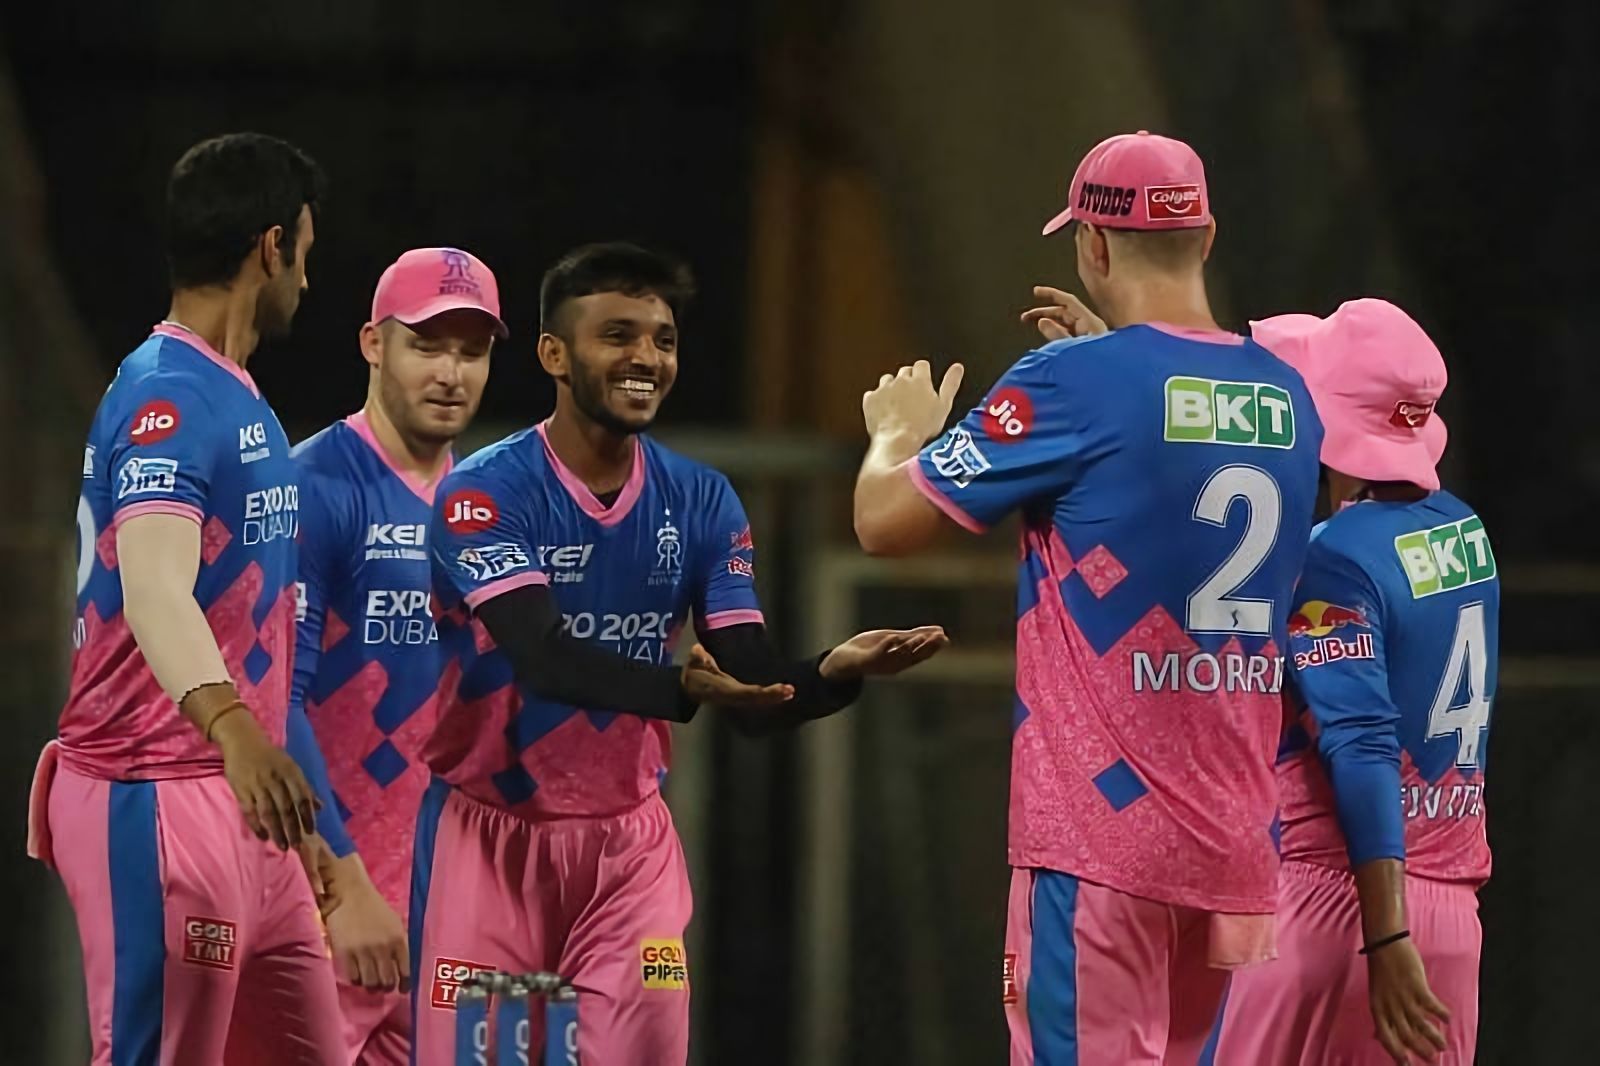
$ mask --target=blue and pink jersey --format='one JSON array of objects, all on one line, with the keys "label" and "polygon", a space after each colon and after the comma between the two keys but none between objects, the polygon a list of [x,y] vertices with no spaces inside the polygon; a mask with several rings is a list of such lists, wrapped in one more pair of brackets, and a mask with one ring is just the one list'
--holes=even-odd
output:
[{"label": "blue and pink jersey", "polygon": [[699,630],[762,620],[753,582],[753,547],[745,511],[725,477],[644,437],[635,438],[631,477],[607,507],[550,450],[542,424],[493,444],[462,462],[441,486],[430,532],[434,587],[442,616],[438,628],[446,659],[437,729],[423,749],[432,771],[471,797],[527,818],[607,815],[630,809],[657,792],[670,764],[670,727],[663,721],[548,702],[516,684],[510,663],[473,612],[492,597],[529,584],[548,585],[562,610],[565,633],[640,662],[670,666],[677,635],[692,611]]},{"label": "blue and pink jersey", "polygon": [[[435,486],[393,465],[376,439],[364,413],[357,413],[302,442],[294,450],[302,486],[300,556],[301,608],[290,703],[305,710],[328,768],[334,809],[380,891],[403,917],[408,903],[413,825],[429,777],[419,751],[435,725],[442,654],[430,604],[429,525]],[[336,823],[330,830],[327,809],[318,822],[338,853],[346,850]]]},{"label": "blue and pink jersey", "polygon": [[1254,343],[1235,336],[1137,325],[1099,336],[1055,342],[1022,357],[964,419],[926,448],[908,469],[921,491],[958,523],[979,532],[1016,510],[1022,517],[1009,851],[1012,866],[1051,869],[1155,901],[1239,913],[1270,913],[1276,889],[1274,754],[1279,736],[1290,601],[1312,522],[1322,430],[1299,374]]},{"label": "blue and pink jersey", "polygon": [[81,775],[118,780],[150,780],[221,772],[221,755],[180,712],[152,675],[125,620],[116,546],[117,526],[140,514],[180,515],[200,527],[202,552],[193,594],[205,614],[238,692],[276,744],[283,741],[294,633],[298,487],[285,433],[248,373],[182,327],[163,324],[123,361],[94,418],[84,458],[78,516],[77,619],[69,695],[59,723],[62,761]]},{"label": "blue and pink jersey", "polygon": [[1278,764],[1283,807],[1282,857],[1338,868],[1384,858],[1404,859],[1411,875],[1480,885],[1490,873],[1485,824],[1484,765],[1497,674],[1499,585],[1497,566],[1483,523],[1465,503],[1441,490],[1413,503],[1367,501],[1347,508],[1318,528],[1310,546],[1289,624],[1295,697]]}]

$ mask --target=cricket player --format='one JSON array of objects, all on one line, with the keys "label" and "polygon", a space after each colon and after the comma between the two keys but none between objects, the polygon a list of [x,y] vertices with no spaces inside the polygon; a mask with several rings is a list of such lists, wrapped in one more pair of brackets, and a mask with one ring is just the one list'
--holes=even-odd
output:
[{"label": "cricket player", "polygon": [[470,422],[484,393],[494,340],[505,336],[495,276],[479,258],[453,247],[408,250],[381,275],[359,343],[370,373],[363,409],[314,435],[294,450],[301,482],[300,582],[302,607],[290,701],[290,748],[315,783],[331,782],[318,817],[319,831],[336,856],[328,880],[343,880],[343,904],[327,918],[338,965],[349,1062],[372,1066],[403,1065],[409,1058],[411,1004],[402,990],[409,967],[405,933],[416,813],[428,779],[419,750],[435,725],[442,658],[431,612],[427,530],[436,487],[452,466],[452,444]]},{"label": "cricket player", "polygon": [[1496,562],[1483,522],[1466,503],[1441,488],[1436,469],[1448,436],[1435,408],[1447,381],[1444,359],[1420,327],[1400,309],[1378,299],[1346,303],[1325,319],[1296,314],[1254,323],[1253,336],[1301,372],[1323,418],[1324,521],[1313,534],[1289,623],[1294,704],[1277,765],[1283,806],[1278,961],[1236,976],[1229,992],[1216,1062],[1273,1066],[1434,1061],[1469,1066],[1474,1060],[1480,937],[1476,893],[1491,871],[1485,828],[1484,765],[1497,670],[1499,586]]},{"label": "cricket player", "polygon": [[[558,387],[553,416],[473,455],[445,478],[428,535],[447,660],[438,727],[423,751],[435,777],[418,814],[410,930],[417,962],[415,1062],[443,1062],[451,1046],[454,998],[463,976],[480,969],[557,971],[579,989],[579,1053],[585,1066],[681,1066],[687,1059],[689,976],[682,938],[692,909],[683,855],[660,789],[669,764],[670,722],[688,720],[702,701],[725,706],[769,729],[833,713],[857,697],[863,675],[895,673],[929,657],[947,642],[939,628],[868,632],[813,658],[786,664],[769,645],[754,588],[752,533],[739,500],[723,475],[670,451],[644,435],[676,379],[679,356],[678,314],[692,289],[686,266],[629,244],[579,248],[559,261],[542,281],[539,359]],[[700,641],[683,670],[672,666],[675,642],[691,612]]]},{"label": "cricket player", "polygon": [[[1079,276],[1111,331],[1050,342],[1020,358],[961,422],[941,434],[962,374],[954,365],[936,392],[925,361],[887,376],[862,401],[871,444],[855,488],[855,525],[861,545],[873,555],[909,555],[929,543],[947,521],[979,533],[1015,511],[1022,519],[1009,845],[1012,876],[1003,976],[1013,1064],[1194,1064],[1202,1056],[1230,969],[1269,958],[1277,878],[1274,772],[1291,594],[1312,522],[1322,430],[1299,374],[1256,344],[1216,327],[1202,272],[1215,232],[1201,160],[1182,142],[1142,132],[1110,138],[1089,152],[1071,181],[1069,206],[1044,228],[1047,235],[1072,225]],[[1040,328],[1075,332],[1068,316]]]},{"label": "cricket player", "polygon": [[298,488],[285,434],[245,366],[261,338],[286,333],[304,290],[322,176],[313,161],[288,143],[256,134],[234,134],[197,144],[176,163],[167,190],[172,301],[167,317],[121,364],[94,417],[84,457],[78,523],[76,650],[58,737],[41,756],[30,810],[30,851],[60,872],[76,913],[86,977],[94,1064],[286,1063],[331,1066],[342,1061],[337,998],[311,886],[294,849],[314,831],[313,793],[283,744],[294,631]]}]

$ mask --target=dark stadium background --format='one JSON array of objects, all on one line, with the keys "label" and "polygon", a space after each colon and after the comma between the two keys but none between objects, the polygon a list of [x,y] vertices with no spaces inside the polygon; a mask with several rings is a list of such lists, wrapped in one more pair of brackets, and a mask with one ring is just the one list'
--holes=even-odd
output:
[{"label": "dark stadium background", "polygon": [[[82,1021],[59,885],[21,852],[27,777],[62,697],[74,470],[89,414],[117,361],[166,310],[159,223],[163,177],[178,153],[202,136],[249,127],[291,138],[324,163],[333,181],[293,339],[261,351],[250,366],[296,439],[359,405],[365,377],[354,344],[378,271],[408,246],[448,242],[474,249],[498,272],[513,338],[498,353],[480,424],[489,433],[544,416],[552,394],[531,356],[540,271],[579,241],[623,237],[676,250],[695,264],[703,294],[686,319],[683,372],[663,423],[668,434],[751,458],[750,483],[812,481],[857,454],[860,389],[906,356],[967,359],[970,400],[1029,342],[1015,318],[1035,281],[1072,281],[1069,247],[1037,239],[1082,151],[1107,134],[1141,126],[1185,137],[1206,158],[1220,231],[1213,269],[1215,304],[1227,324],[1369,294],[1397,299],[1433,333],[1451,366],[1449,484],[1484,514],[1505,574],[1503,689],[1495,713],[1490,800],[1496,873],[1485,893],[1480,1063],[1591,1062],[1594,1025],[1595,752],[1600,751],[1600,490],[1593,258],[1600,239],[1590,160],[1597,149],[1596,5],[1525,0],[1139,0],[1119,5],[1062,0],[722,0],[605,0],[495,4],[360,0],[246,5],[203,0],[80,1],[0,9],[0,414],[7,425],[0,539],[8,603],[0,653],[5,725],[0,895],[6,902],[0,1062],[81,1062]],[[795,917],[810,876],[795,842],[816,837],[818,808],[800,800],[804,740],[753,745],[708,724],[698,739],[711,860],[697,873],[696,1050],[698,1063],[1003,1062],[996,983],[1003,896],[1005,693],[993,687],[902,698],[863,733],[842,773],[866,794],[914,741],[922,761],[908,779],[910,824],[860,797],[844,807],[854,864],[831,974],[805,976],[801,960],[822,958]],[[761,558],[780,624],[800,629],[814,576],[796,562],[819,541],[848,543],[841,489],[822,488],[799,517],[787,488],[775,492]],[[1002,587],[976,603],[910,592],[875,609],[902,622],[939,610],[958,641],[1003,648],[1010,600]],[[924,826],[929,884],[897,882],[875,864],[909,824]],[[818,982],[838,985],[835,1044],[807,1039]],[[1004,557],[1003,537],[974,550]]]}]

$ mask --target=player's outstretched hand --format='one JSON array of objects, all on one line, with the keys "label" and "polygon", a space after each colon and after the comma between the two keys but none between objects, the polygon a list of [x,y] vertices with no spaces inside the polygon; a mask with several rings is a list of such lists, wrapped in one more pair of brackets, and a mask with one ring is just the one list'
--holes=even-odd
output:
[{"label": "player's outstretched hand", "polygon": [[822,661],[818,671],[826,681],[845,681],[875,675],[881,676],[898,674],[932,657],[949,644],[949,638],[940,626],[924,626],[909,630],[876,630],[860,633],[834,648]]},{"label": "player's outstretched hand", "polygon": [[699,703],[708,703],[724,707],[753,709],[776,706],[791,700],[795,691],[790,684],[777,684],[761,686],[745,684],[722,671],[713,658],[701,644],[694,644],[682,674],[681,686],[686,694]]},{"label": "player's outstretched hand", "polygon": [[1413,941],[1407,938],[1377,949],[1368,955],[1369,1001],[1378,1039],[1397,1064],[1406,1065],[1414,1054],[1421,1062],[1432,1063],[1447,1046],[1441,1025],[1448,1022],[1451,1013],[1433,994],[1427,982],[1422,959]]},{"label": "player's outstretched hand", "polygon": [[1071,337],[1080,337],[1108,332],[1107,324],[1095,314],[1075,295],[1049,286],[1034,286],[1033,295],[1041,304],[1022,313],[1021,322],[1034,324],[1046,340],[1053,341]]},{"label": "player's outstretched hand", "polygon": [[226,778],[235,795],[246,823],[259,839],[272,841],[282,850],[297,846],[315,831],[315,810],[321,805],[293,757],[269,740],[249,710],[241,708],[216,720],[211,738],[221,748]]},{"label": "player's outstretched hand", "polygon": [[404,925],[373,885],[358,854],[334,860],[323,876],[326,889],[324,918],[337,970],[352,984],[372,991],[409,990],[410,978],[409,949]]},{"label": "player's outstretched hand", "polygon": [[942,432],[964,375],[964,367],[959,363],[951,364],[936,390],[933,384],[931,366],[927,360],[919,360],[912,365],[901,367],[896,375],[883,374],[878,386],[863,395],[863,413],[869,437],[884,435],[902,435],[921,444]]}]

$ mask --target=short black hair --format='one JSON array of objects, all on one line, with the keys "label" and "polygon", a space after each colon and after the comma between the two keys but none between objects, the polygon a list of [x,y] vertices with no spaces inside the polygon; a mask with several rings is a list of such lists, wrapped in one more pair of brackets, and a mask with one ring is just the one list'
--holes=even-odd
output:
[{"label": "short black hair", "polygon": [[315,220],[326,182],[322,170],[306,153],[285,141],[263,134],[244,132],[215,137],[192,146],[174,165],[167,187],[167,255],[170,279],[174,289],[230,283],[260,236],[275,225],[284,228],[280,249],[286,265],[295,261],[298,222],[302,206],[309,206]]},{"label": "short black hair", "polygon": [[567,253],[544,274],[540,291],[541,331],[564,335],[564,328],[557,320],[564,304],[573,299],[598,293],[619,292],[628,296],[655,295],[667,304],[676,319],[695,292],[694,276],[686,263],[670,255],[625,242],[589,243]]}]

